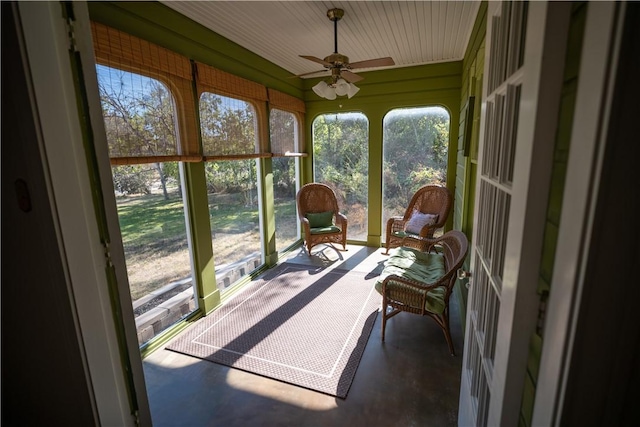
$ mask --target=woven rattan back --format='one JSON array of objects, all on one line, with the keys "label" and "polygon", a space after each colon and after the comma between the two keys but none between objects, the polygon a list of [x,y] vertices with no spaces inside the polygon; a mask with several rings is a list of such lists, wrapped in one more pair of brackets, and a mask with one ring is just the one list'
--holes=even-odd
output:
[{"label": "woven rattan back", "polygon": [[[338,202],[335,193],[329,186],[319,183],[310,183],[303,186],[298,192],[296,198],[299,218],[304,232],[307,253],[311,256],[311,250],[313,246],[322,243],[326,243],[330,244],[337,243],[341,244],[344,250],[346,250],[346,241],[348,221],[345,215],[339,212]],[[315,213],[323,213],[326,212],[333,212],[333,229],[329,231],[316,232],[311,228],[311,224],[306,214]]]},{"label": "woven rattan back", "polygon": [[451,193],[446,187],[435,185],[426,185],[417,190],[413,196],[404,214],[404,220],[408,220],[411,216],[414,210],[424,213],[433,214],[438,214],[438,219],[433,228],[438,228],[443,227],[446,221],[453,202],[453,198]]},{"label": "woven rattan back", "polygon": [[303,186],[300,190],[297,195],[298,213],[300,218],[304,218],[306,213],[316,213],[332,211],[334,214],[338,213],[338,205],[336,196],[333,190],[327,185],[319,183],[310,183]]}]

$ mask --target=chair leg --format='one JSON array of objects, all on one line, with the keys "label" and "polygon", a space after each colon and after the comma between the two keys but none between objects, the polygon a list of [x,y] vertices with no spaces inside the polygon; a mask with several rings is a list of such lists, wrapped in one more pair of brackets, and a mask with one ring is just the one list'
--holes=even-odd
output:
[{"label": "chair leg", "polygon": [[386,307],[387,309],[386,301],[383,301],[382,306],[382,318],[381,337],[381,341],[384,342],[385,340],[385,331],[387,318],[386,313]]},{"label": "chair leg", "polygon": [[455,352],[451,336],[449,327],[448,316],[444,315],[442,321],[443,319],[443,323],[442,327],[451,355],[451,356],[455,356]]}]

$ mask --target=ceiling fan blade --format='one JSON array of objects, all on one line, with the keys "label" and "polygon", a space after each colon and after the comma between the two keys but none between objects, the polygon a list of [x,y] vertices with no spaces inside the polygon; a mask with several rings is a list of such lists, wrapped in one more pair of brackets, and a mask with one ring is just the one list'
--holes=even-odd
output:
[{"label": "ceiling fan blade", "polygon": [[350,63],[349,66],[350,69],[365,68],[369,68],[395,65],[395,63],[391,57],[383,57],[385,58],[380,58],[361,61]]},{"label": "ceiling fan blade", "polygon": [[318,70],[301,74],[300,74],[288,77],[290,78],[296,78],[310,75],[329,71],[326,69],[321,69],[323,70]]},{"label": "ceiling fan blade", "polygon": [[326,67],[330,67],[333,65],[332,64],[321,59],[313,56],[298,55],[301,57],[308,60],[321,64]]},{"label": "ceiling fan blade", "polygon": [[364,78],[358,75],[347,70],[342,70],[340,73],[341,77],[345,80],[350,83],[355,83],[360,81],[364,79]]}]

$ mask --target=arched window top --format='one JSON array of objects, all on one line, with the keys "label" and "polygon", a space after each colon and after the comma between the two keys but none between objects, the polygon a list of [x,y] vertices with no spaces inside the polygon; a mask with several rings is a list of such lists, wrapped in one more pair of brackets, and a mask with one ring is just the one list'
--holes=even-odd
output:
[{"label": "arched window top", "polygon": [[332,121],[358,121],[365,120],[368,124],[368,117],[364,113],[355,111],[357,112],[351,112],[329,113],[324,113],[318,116],[314,120],[314,124],[320,120],[325,122]]},{"label": "arched window top", "polygon": [[[346,112],[342,113],[327,113],[317,116],[312,123],[312,129],[314,137],[314,147],[317,148],[321,144],[342,144],[356,140],[360,141],[362,135],[368,139],[368,131],[369,121],[367,116],[361,112]],[[349,146],[344,146],[341,151],[349,152]]]},{"label": "arched window top", "polygon": [[243,100],[215,94],[210,92],[203,92],[200,98],[200,115],[203,150],[204,156],[228,156],[249,155],[258,153],[256,111],[251,103]]},{"label": "arched window top", "polygon": [[[409,193],[426,184],[446,184],[446,179],[449,139],[450,117],[449,112],[441,106],[427,106],[411,108],[400,108],[389,111],[385,116],[383,122],[383,149],[386,191],[397,187],[397,193],[409,189]],[[392,167],[398,168],[392,173],[387,169]]]},{"label": "arched window top", "polygon": [[384,117],[385,124],[389,120],[395,120],[400,118],[413,117],[419,116],[426,117],[431,116],[444,118],[446,117],[447,121],[450,117],[450,114],[448,110],[441,106],[426,106],[420,107],[397,108],[389,111]]},{"label": "arched window top", "polygon": [[110,157],[139,157],[172,156],[178,154],[178,139],[177,134],[175,101],[170,89],[161,81],[138,74],[103,65],[96,65],[100,96]]}]

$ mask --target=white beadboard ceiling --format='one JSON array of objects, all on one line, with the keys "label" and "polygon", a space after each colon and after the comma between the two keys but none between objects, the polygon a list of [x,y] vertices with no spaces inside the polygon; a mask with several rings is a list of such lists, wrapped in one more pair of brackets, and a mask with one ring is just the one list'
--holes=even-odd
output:
[{"label": "white beadboard ceiling", "polygon": [[[327,9],[340,8],[344,10],[344,16],[338,23],[338,51],[352,62],[391,56],[398,67],[459,60],[463,58],[479,6],[479,1],[295,1],[162,1],[162,3],[234,42],[296,75],[323,69],[321,65],[299,57],[305,55],[324,58],[334,52],[334,24],[327,16]],[[317,77],[323,74],[308,76]]]}]

